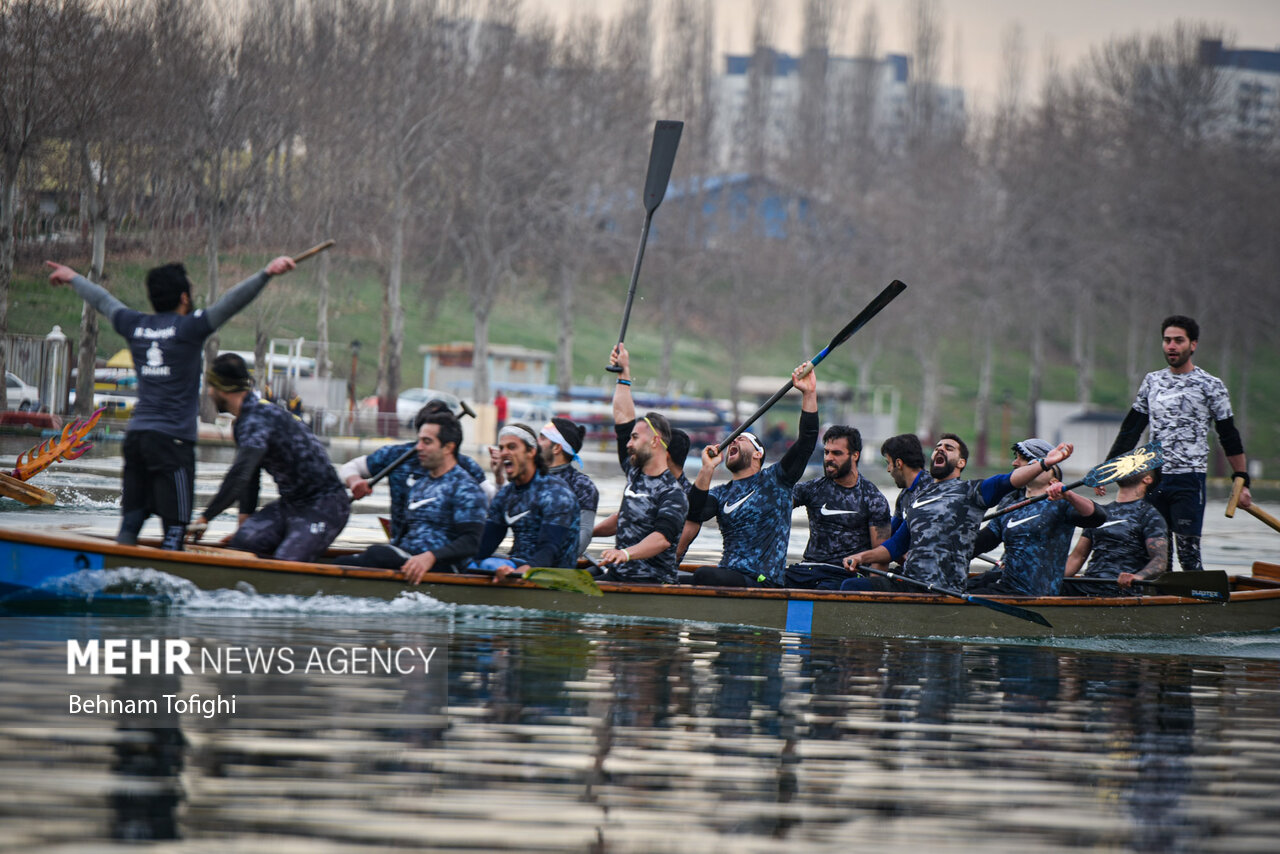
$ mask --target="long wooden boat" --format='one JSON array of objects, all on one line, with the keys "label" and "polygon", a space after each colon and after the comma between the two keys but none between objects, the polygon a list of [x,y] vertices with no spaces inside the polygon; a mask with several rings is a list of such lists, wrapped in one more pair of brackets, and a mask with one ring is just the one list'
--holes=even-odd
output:
[{"label": "long wooden boat", "polygon": [[[953,598],[924,593],[843,593],[797,590],[755,590],[676,585],[669,586],[602,584],[603,597],[539,587],[524,581],[494,583],[490,577],[432,573],[418,586],[407,585],[395,571],[276,561],[221,548],[197,546],[186,552],[169,552],[146,546],[123,546],[95,536],[69,531],[29,531],[0,528],[0,612],[29,611],[67,598],[61,583],[74,574],[126,568],[151,568],[189,581],[205,591],[250,586],[260,594],[326,594],[393,599],[406,591],[419,591],[445,603],[518,607],[578,613],[747,625],[820,636],[936,637],[1012,637],[1179,636],[1274,630],[1280,627],[1280,564],[1254,563],[1252,574],[1232,576],[1229,601],[1217,602],[1166,595],[1111,597],[1005,597],[997,600],[1040,612],[1053,627],[1047,627]],[[94,596],[99,605],[111,595],[110,587]]]}]

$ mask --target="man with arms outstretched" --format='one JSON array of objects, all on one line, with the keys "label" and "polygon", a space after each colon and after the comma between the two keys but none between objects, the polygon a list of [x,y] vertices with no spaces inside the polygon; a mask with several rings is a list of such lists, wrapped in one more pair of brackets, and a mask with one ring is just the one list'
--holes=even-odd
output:
[{"label": "man with arms outstretched", "polygon": [[47,261],[52,285],[70,284],[79,296],[105,316],[128,344],[136,370],[138,394],[123,445],[122,520],[116,542],[132,546],[149,515],[159,515],[164,529],[162,548],[180,551],[194,503],[195,453],[203,341],[260,293],[271,277],[294,270],[294,260],[284,255],[236,286],[206,310],[195,310],[191,295],[191,283],[183,264],[174,263],[156,267],[146,273],[147,294],[154,310],[151,314],[130,309],[114,296],[66,266]]}]

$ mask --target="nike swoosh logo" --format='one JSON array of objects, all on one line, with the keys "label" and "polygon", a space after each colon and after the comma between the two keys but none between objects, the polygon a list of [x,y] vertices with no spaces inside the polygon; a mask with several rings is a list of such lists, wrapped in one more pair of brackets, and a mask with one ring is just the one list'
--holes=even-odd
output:
[{"label": "nike swoosh logo", "polygon": [[409,475],[406,479],[406,485],[411,487],[416,483],[418,479],[414,475]]},{"label": "nike swoosh logo", "polygon": [[725,505],[724,511],[727,515],[733,513],[744,503],[755,494],[755,489],[753,491],[736,502]]},{"label": "nike swoosh logo", "polygon": [[515,516],[505,515],[506,524],[511,525],[525,516],[527,516],[531,511],[527,510]]},{"label": "nike swoosh logo", "polygon": [[914,509],[943,499],[946,496],[939,496],[924,500],[917,500],[912,503],[912,508]]},{"label": "nike swoosh logo", "polygon": [[1008,523],[1007,528],[1013,528],[1031,521],[1040,517],[1041,513],[1034,516],[1024,518]]},{"label": "nike swoosh logo", "polygon": [[650,493],[641,493],[633,491],[629,488],[624,488],[624,495],[631,497],[638,498],[646,498],[650,497]]},{"label": "nike swoosh logo", "polygon": [[1113,520],[1104,523],[1097,527],[1103,528],[1121,524],[1125,521],[1123,520]]},{"label": "nike swoosh logo", "polygon": [[436,501],[438,497],[431,497],[408,503],[408,509],[413,510]]},{"label": "nike swoosh logo", "polygon": [[820,514],[826,516],[853,514],[858,511],[852,510],[829,509],[825,503],[820,509]]}]

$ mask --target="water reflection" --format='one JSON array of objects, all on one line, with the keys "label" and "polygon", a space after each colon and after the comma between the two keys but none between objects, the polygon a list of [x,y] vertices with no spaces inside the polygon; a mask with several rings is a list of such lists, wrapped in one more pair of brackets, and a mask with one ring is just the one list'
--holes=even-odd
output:
[{"label": "water reflection", "polygon": [[[286,839],[344,847],[465,847],[478,850],[687,851],[726,850],[918,850],[1107,848],[1146,851],[1204,850],[1227,840],[1239,850],[1268,850],[1280,826],[1273,804],[1280,789],[1280,692],[1276,662],[874,639],[814,639],[720,627],[616,622],[479,609],[451,615],[377,619],[101,618],[98,633],[287,643],[442,642],[448,647],[447,691],[435,693],[419,674],[265,681],[243,676],[183,677],[180,686],[129,686],[146,692],[198,690],[242,696],[244,716],[234,727],[186,717],[181,729],[132,727],[105,720],[99,729],[63,726],[68,683],[59,638],[85,629],[74,620],[6,620],[0,651],[0,815],[13,830],[0,849],[21,850],[110,839],[222,840],[251,849]],[[69,828],[56,822],[73,805],[79,821]],[[53,770],[32,778],[37,760]]]}]

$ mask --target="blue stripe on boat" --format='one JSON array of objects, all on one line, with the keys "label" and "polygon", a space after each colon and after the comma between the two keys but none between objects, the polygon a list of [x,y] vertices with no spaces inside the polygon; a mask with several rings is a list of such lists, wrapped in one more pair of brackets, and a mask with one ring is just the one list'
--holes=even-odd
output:
[{"label": "blue stripe on boat", "polygon": [[788,601],[786,616],[786,631],[803,634],[811,634],[813,615],[813,601],[793,601]]}]

